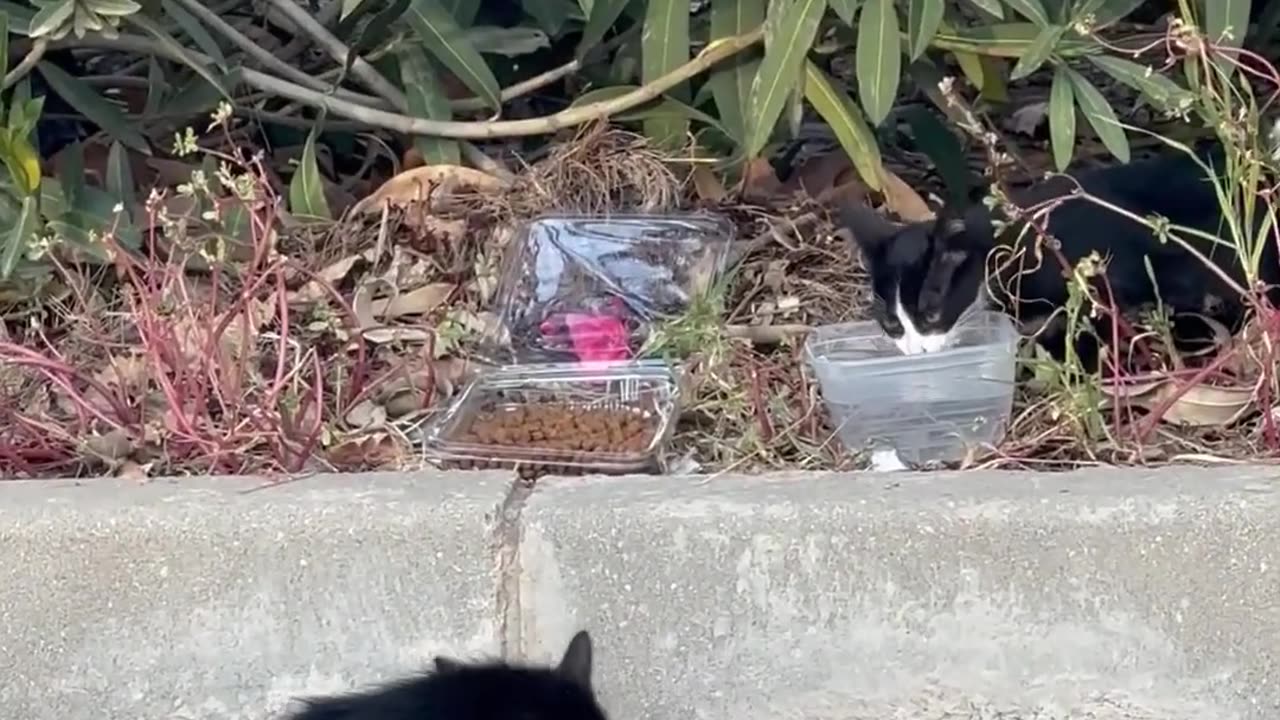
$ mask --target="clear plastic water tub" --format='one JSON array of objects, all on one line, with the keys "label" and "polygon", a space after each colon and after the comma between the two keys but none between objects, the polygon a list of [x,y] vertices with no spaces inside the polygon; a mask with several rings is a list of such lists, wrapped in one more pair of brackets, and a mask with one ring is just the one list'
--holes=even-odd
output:
[{"label": "clear plastic water tub", "polygon": [[939,352],[907,356],[871,321],[815,327],[806,341],[805,356],[818,382],[832,421],[842,442],[850,451],[893,452],[905,463],[954,462],[963,459],[971,447],[996,445],[1003,437],[1011,415],[1018,334],[1011,319],[1000,312],[984,311],[970,314],[955,325],[950,342]]}]

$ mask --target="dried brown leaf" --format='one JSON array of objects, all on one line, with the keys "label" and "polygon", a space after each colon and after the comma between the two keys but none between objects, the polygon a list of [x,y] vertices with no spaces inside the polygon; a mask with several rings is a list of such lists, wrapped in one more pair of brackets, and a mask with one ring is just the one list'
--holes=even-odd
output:
[{"label": "dried brown leaf", "polygon": [[345,438],[327,451],[326,458],[333,466],[340,470],[352,470],[390,468],[401,469],[408,457],[408,449],[393,435],[383,432],[378,432],[357,437]]},{"label": "dried brown leaf", "polygon": [[[1254,387],[1217,387],[1200,384],[1190,388],[1175,400],[1160,419],[1165,422],[1178,425],[1196,427],[1218,427],[1231,425],[1240,419],[1254,408]],[[1164,386],[1159,394],[1160,400],[1154,403],[1158,405],[1179,389],[1171,383]]]},{"label": "dried brown leaf", "polygon": [[289,293],[289,302],[312,302],[322,299],[327,296],[325,285],[335,286],[343,281],[347,276],[356,263],[361,259],[362,255],[350,255],[327,265],[316,273],[316,277],[297,290]]},{"label": "dried brown leaf", "polygon": [[395,296],[391,298],[376,300],[371,303],[371,309],[374,316],[386,320],[408,315],[426,315],[441,306],[452,293],[454,286],[449,283],[432,283]]},{"label": "dried brown leaf", "polygon": [[837,187],[852,182],[862,184],[847,154],[843,152],[835,152],[810,158],[799,167],[787,184],[789,189],[803,192],[815,200],[819,200]]},{"label": "dried brown leaf", "polygon": [[447,195],[457,190],[468,188],[484,192],[498,192],[509,187],[508,183],[497,177],[471,168],[449,165],[427,165],[406,170],[389,179],[373,193],[356,203],[351,209],[353,215],[380,211],[384,204],[403,207],[433,198],[438,194]]},{"label": "dried brown leaf", "polygon": [[365,329],[376,328],[379,324],[373,306],[373,291],[369,283],[362,283],[356,290],[351,302],[352,310],[357,319],[359,329]]},{"label": "dried brown leaf", "polygon": [[401,418],[422,409],[426,403],[426,393],[416,389],[405,389],[392,395],[386,400],[384,405],[387,416],[391,418]]},{"label": "dried brown leaf", "polygon": [[712,169],[704,165],[697,165],[692,172],[692,178],[697,195],[700,199],[710,202],[717,203],[723,200],[727,195],[727,191],[723,184]]},{"label": "dried brown leaf", "polygon": [[741,195],[745,200],[752,201],[766,200],[777,197],[783,194],[783,186],[772,166],[766,158],[755,158],[747,163],[744,168],[741,187]]},{"label": "dried brown leaf", "polygon": [[384,344],[394,342],[415,342],[424,343],[431,339],[432,333],[425,329],[410,327],[378,327],[363,331],[361,335],[366,341],[376,344]]},{"label": "dried brown leaf", "polygon": [[344,417],[345,423],[350,427],[356,429],[367,429],[379,427],[385,424],[388,414],[386,408],[369,399],[365,399],[348,410]]},{"label": "dried brown leaf", "polygon": [[918,193],[909,185],[889,169],[885,168],[883,178],[883,192],[885,206],[903,220],[909,222],[925,221],[933,218],[934,214]]},{"label": "dried brown leaf", "polygon": [[131,480],[140,484],[144,484],[150,481],[150,473],[153,463],[141,463],[131,460],[126,460],[120,464],[115,473],[115,476],[120,479]]},{"label": "dried brown leaf", "polygon": [[83,441],[82,446],[85,451],[106,462],[114,464],[128,457],[134,450],[133,443],[127,432],[121,429],[114,429],[104,434],[90,436]]}]

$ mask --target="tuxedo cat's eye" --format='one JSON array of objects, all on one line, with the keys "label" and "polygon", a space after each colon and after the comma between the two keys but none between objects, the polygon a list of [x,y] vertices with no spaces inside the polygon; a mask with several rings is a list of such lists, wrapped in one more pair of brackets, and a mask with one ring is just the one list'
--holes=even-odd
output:
[{"label": "tuxedo cat's eye", "polygon": [[931,310],[925,314],[924,318],[927,323],[935,324],[941,321],[942,314],[940,309],[936,310]]}]

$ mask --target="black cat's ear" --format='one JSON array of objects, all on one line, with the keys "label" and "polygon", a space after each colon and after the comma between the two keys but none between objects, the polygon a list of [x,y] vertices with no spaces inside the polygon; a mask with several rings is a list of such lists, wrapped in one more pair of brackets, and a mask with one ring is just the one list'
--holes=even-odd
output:
[{"label": "black cat's ear", "polygon": [[351,716],[355,711],[357,702],[347,697],[317,697],[304,700],[304,707],[298,712],[290,716],[288,720],[342,720]]},{"label": "black cat's ear", "polygon": [[939,214],[935,223],[933,232],[936,237],[944,240],[964,234],[967,230],[965,219],[954,214],[945,212]]},{"label": "black cat's ear", "polygon": [[839,210],[840,223],[850,231],[855,244],[865,252],[870,253],[897,234],[899,227],[871,208],[860,203],[849,203],[841,206]]},{"label": "black cat's ear", "polygon": [[433,659],[437,673],[445,673],[457,671],[463,668],[464,664],[456,660],[441,656],[437,656]]},{"label": "black cat's ear", "polygon": [[585,688],[591,689],[592,657],[592,646],[589,634],[585,631],[579,631],[571,640],[557,668],[558,673]]},{"label": "black cat's ear", "polygon": [[971,250],[989,250],[995,244],[994,215],[982,202],[970,207],[964,214],[963,221],[964,236]]}]

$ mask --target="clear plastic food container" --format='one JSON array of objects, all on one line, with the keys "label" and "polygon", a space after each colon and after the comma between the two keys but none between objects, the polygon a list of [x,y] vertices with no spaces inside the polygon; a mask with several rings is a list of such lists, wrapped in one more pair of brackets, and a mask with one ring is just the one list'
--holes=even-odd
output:
[{"label": "clear plastic food container", "polygon": [[446,412],[427,429],[425,451],[443,467],[457,469],[514,468],[527,478],[545,474],[573,475],[595,473],[616,474],[660,472],[664,450],[678,416],[679,385],[673,370],[664,363],[650,362],[624,365],[575,365],[507,366],[488,371],[470,382]]},{"label": "clear plastic food container", "polygon": [[939,352],[907,356],[902,354],[875,322],[858,322],[817,327],[806,340],[805,358],[815,374],[832,420],[843,443],[852,451],[893,451],[906,463],[951,462],[962,460],[971,447],[996,445],[1004,436],[1012,411],[1017,333],[1011,318],[999,312],[984,311],[970,314],[957,323],[951,343]]},{"label": "clear plastic food container", "polygon": [[501,325],[482,339],[482,353],[496,363],[617,362],[635,357],[655,320],[679,316],[689,307],[691,299],[710,288],[722,274],[735,227],[725,219],[707,214],[621,215],[547,215],[531,221],[516,231],[504,257],[492,307]]}]

